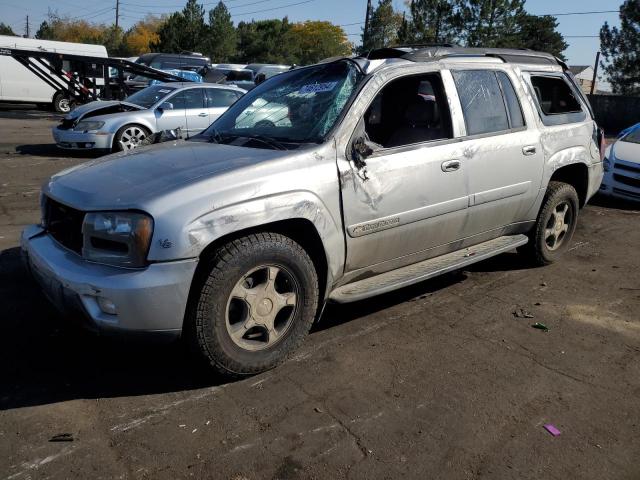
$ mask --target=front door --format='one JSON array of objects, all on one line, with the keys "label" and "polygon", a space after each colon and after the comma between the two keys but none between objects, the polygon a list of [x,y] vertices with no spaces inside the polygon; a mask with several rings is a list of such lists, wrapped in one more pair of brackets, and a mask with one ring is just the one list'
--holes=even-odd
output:
[{"label": "front door", "polygon": [[373,153],[364,159],[366,165],[358,167],[357,162],[340,162],[343,211],[346,230],[347,250],[346,271],[384,271],[405,264],[413,263],[429,256],[429,249],[461,239],[466,224],[469,201],[466,163],[454,138],[454,128],[441,75],[437,72],[399,77],[387,83],[372,99],[353,137],[366,138]]},{"label": "front door", "polygon": [[210,125],[209,114],[209,110],[205,101],[204,90],[203,88],[191,88],[183,91],[185,98],[185,112],[187,128],[187,133],[189,137],[193,136],[199,133]]}]

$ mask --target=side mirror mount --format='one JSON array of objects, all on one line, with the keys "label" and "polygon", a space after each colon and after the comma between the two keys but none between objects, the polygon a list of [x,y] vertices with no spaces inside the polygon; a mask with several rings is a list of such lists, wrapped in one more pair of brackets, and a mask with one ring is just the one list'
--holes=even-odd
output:
[{"label": "side mirror mount", "polygon": [[355,139],[352,145],[352,155],[355,166],[359,169],[365,168],[366,164],[366,159],[374,153],[374,148],[370,141],[367,140],[366,135],[362,135]]},{"label": "side mirror mount", "polygon": [[159,111],[162,112],[166,110],[173,110],[174,108],[173,104],[169,102],[163,102],[158,108]]}]

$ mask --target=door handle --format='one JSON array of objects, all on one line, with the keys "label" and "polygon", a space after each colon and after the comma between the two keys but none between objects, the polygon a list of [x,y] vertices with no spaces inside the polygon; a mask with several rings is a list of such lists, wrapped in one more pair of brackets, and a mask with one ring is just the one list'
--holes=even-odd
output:
[{"label": "door handle", "polygon": [[524,146],[522,150],[523,154],[527,156],[534,155],[536,152],[536,147],[534,146]]},{"label": "door handle", "polygon": [[207,117],[208,115],[208,113],[203,113],[205,112],[201,113],[197,116],[202,117]]},{"label": "door handle", "polygon": [[441,168],[443,172],[453,172],[458,170],[461,166],[461,162],[458,160],[449,160],[451,161],[446,161],[441,164]]}]

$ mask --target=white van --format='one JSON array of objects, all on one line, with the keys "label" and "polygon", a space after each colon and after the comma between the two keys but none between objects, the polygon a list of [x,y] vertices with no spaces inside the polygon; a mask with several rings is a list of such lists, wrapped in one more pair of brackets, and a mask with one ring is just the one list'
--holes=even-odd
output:
[{"label": "white van", "polygon": [[[7,102],[16,102],[35,103],[42,107],[48,108],[52,106],[57,112],[67,112],[71,109],[69,99],[65,96],[63,88],[55,89],[46,83],[13,58],[9,56],[0,55],[0,101]],[[0,36],[0,48],[6,48],[30,50],[37,50],[67,54],[82,55],[107,58],[107,49],[101,45],[84,44],[43,40],[10,36]]]}]

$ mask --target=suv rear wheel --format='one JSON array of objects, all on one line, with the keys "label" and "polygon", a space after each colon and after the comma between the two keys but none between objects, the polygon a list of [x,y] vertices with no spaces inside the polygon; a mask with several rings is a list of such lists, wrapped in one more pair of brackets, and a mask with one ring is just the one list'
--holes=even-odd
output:
[{"label": "suv rear wheel", "polygon": [[221,247],[207,263],[200,279],[196,281],[186,324],[186,335],[191,344],[216,371],[226,376],[238,376],[256,374],[275,367],[296,350],[311,327],[316,315],[319,289],[317,275],[312,261],[302,247],[288,237],[274,233],[259,233],[237,239]]},{"label": "suv rear wheel", "polygon": [[556,261],[560,255],[566,251],[576,228],[579,208],[579,201],[577,193],[573,186],[562,182],[553,181],[550,182],[534,227],[529,235],[529,243],[520,248],[519,251],[531,257],[534,262],[539,265],[547,265]]}]

